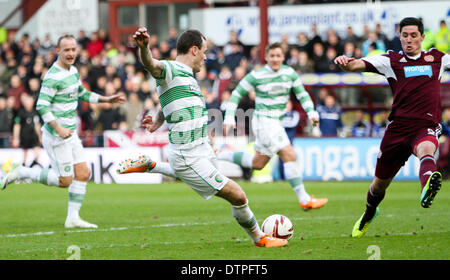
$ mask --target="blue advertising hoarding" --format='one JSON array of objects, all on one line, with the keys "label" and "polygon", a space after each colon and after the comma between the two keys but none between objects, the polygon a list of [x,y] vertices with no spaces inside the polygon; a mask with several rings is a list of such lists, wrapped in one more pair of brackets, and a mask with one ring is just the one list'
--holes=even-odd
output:
[{"label": "blue advertising hoarding", "polygon": [[[374,175],[381,138],[295,138],[293,144],[304,180],[316,180],[324,181],[335,180],[339,181],[352,180],[372,180]],[[420,162],[416,157],[411,156],[404,166],[400,170],[394,180],[418,180],[418,174]],[[274,166],[274,178],[279,178],[278,168]]]}]

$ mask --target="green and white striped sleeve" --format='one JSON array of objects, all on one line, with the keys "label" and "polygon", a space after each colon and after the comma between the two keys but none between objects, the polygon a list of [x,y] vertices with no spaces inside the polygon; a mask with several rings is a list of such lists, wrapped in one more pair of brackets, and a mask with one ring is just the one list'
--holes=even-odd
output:
[{"label": "green and white striped sleeve", "polygon": [[315,111],[314,104],[309,94],[305,89],[297,73],[295,71],[291,76],[293,80],[293,91],[300,103],[302,107],[308,115],[309,119],[316,117],[318,117],[318,113]]},{"label": "green and white striped sleeve", "polygon": [[51,105],[53,98],[54,98],[57,91],[57,81],[53,79],[44,79],[41,87],[40,92],[36,106],[36,109],[41,116],[44,122],[47,123],[56,119],[51,110]]},{"label": "green and white striped sleeve", "polygon": [[228,124],[235,125],[235,114],[241,98],[248,94],[250,91],[254,90],[254,83],[255,79],[251,73],[249,73],[241,80],[237,86],[232,92],[232,94],[226,108],[224,120],[224,124]]},{"label": "green and white striped sleeve", "polygon": [[80,99],[87,102],[97,104],[99,103],[99,94],[87,90],[80,81],[78,88],[78,95],[79,99]]}]

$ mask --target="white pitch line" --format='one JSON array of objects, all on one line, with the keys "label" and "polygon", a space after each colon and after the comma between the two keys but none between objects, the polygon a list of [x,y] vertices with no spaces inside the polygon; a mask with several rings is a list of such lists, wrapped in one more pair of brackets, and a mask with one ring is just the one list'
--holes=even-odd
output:
[{"label": "white pitch line", "polygon": [[[24,233],[10,234],[0,235],[0,238],[14,238],[19,237],[40,236],[44,236],[53,235],[59,233],[75,233],[98,232],[106,232],[119,231],[152,228],[175,227],[204,226],[218,224],[231,223],[231,221],[221,221],[219,222],[206,222],[202,223],[198,222],[192,223],[185,223],[163,224],[144,226],[120,227],[103,228],[91,229],[83,229],[60,231],[62,232],[56,231],[41,232],[29,233]],[[348,219],[356,218],[353,214],[352,216],[348,215],[349,216],[338,216],[340,217],[332,216],[303,217],[291,218],[295,221],[307,220],[311,221],[320,220],[327,220]],[[382,217],[387,218],[391,218],[396,217],[391,214],[387,214]],[[413,216],[430,216],[425,214],[422,215],[417,213]],[[411,233],[405,233],[401,235],[408,235]]]}]

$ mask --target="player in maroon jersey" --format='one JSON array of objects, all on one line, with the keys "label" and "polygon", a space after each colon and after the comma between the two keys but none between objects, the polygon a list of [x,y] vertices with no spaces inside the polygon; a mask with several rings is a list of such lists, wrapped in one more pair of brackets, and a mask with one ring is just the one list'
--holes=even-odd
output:
[{"label": "player in maroon jersey", "polygon": [[367,195],[366,211],[355,224],[352,234],[353,237],[363,237],[370,223],[378,214],[378,206],[383,199],[387,188],[396,174],[412,154],[420,158],[420,165],[419,176],[422,188],[420,201],[423,208],[431,207],[434,198],[441,186],[442,176],[437,170],[435,155],[438,148],[438,138],[440,131],[441,110],[440,99],[440,80],[442,73],[446,68],[450,68],[450,56],[435,49],[426,52],[422,50],[421,44],[425,37],[423,24],[418,18],[407,17],[400,22],[400,38],[403,51],[397,53],[390,50],[385,54],[358,59],[346,57],[345,55],[337,57],[334,62],[344,71],[359,72],[373,72],[386,76],[394,96],[391,113],[389,117],[390,122],[382,140],[376,166],[375,175]]}]

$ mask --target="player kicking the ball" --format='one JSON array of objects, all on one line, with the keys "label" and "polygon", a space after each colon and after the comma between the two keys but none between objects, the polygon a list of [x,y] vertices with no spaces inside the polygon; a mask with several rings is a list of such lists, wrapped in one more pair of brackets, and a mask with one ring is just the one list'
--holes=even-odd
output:
[{"label": "player kicking the ball", "polygon": [[102,96],[85,89],[80,80],[77,69],[73,65],[77,55],[77,43],[75,37],[71,35],[65,35],[60,37],[57,44],[58,58],[48,71],[43,80],[36,108],[45,123],[42,129],[42,142],[51,162],[51,168],[37,169],[28,168],[17,164],[13,165],[10,172],[3,177],[0,182],[0,188],[5,189],[7,185],[17,180],[30,179],[34,182],[39,182],[48,186],[57,186],[63,188],[68,188],[68,209],[65,227],[70,228],[78,227],[83,228],[97,228],[97,225],[89,223],[80,218],[79,212],[86,193],[87,182],[90,176],[90,171],[86,163],[84,151],[80,140],[76,132],[77,128],[76,112],[79,99],[92,103],[104,102],[113,103],[123,103],[127,100],[119,94],[108,96]]},{"label": "player kicking the ball", "polygon": [[161,110],[157,115],[155,120],[149,115],[143,120],[143,124],[149,132],[155,132],[166,120],[169,127],[169,140],[170,144],[169,163],[154,163],[146,156],[142,156],[136,159],[123,161],[119,165],[118,172],[121,174],[133,172],[157,172],[179,178],[205,199],[217,196],[227,200],[232,206],[232,215],[243,229],[248,233],[256,246],[267,247],[278,247],[287,245],[287,240],[275,238],[263,233],[260,228],[254,215],[249,207],[245,193],[237,183],[223,175],[216,169],[215,164],[216,159],[212,148],[208,142],[207,124],[208,118],[204,100],[194,74],[200,70],[206,58],[206,39],[198,30],[188,30],[182,33],[177,42],[177,56],[175,61],[160,61],[152,58],[148,45],[150,37],[146,28],[140,28],[134,33],[134,38],[139,48],[140,59],[146,70],[156,79],[159,86],[159,95]]},{"label": "player kicking the ball", "polygon": [[374,72],[385,76],[388,80],[394,95],[392,110],[389,118],[390,122],[382,140],[376,166],[375,175],[368,192],[365,212],[355,224],[352,233],[352,237],[363,237],[369,225],[378,214],[378,206],[383,199],[387,188],[396,174],[412,154],[420,159],[420,165],[419,176],[422,189],[420,199],[421,206],[427,208],[431,206],[436,195],[441,188],[442,176],[437,170],[435,155],[438,148],[438,138],[440,131],[441,110],[440,99],[440,79],[444,70],[450,67],[450,56],[432,48],[429,52],[422,51],[421,44],[425,37],[423,23],[418,19],[409,17],[403,19],[400,23],[400,38],[403,51],[397,53],[389,50],[386,54],[357,59],[340,56],[335,59],[335,63],[345,71],[358,72]]}]

